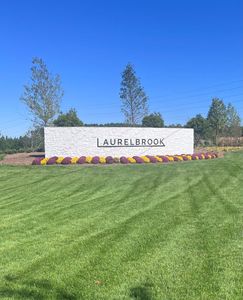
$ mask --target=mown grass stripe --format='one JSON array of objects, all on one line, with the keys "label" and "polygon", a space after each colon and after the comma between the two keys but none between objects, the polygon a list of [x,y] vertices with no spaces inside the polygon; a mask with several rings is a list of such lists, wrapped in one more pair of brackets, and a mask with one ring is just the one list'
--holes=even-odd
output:
[{"label": "mown grass stripe", "polygon": [[0,166],[0,299],[163,299],[243,299],[243,263],[243,196],[242,173],[243,153],[228,154],[222,159],[163,165],[154,164],[144,165],[95,167],[63,166],[39,167],[18,167]]}]

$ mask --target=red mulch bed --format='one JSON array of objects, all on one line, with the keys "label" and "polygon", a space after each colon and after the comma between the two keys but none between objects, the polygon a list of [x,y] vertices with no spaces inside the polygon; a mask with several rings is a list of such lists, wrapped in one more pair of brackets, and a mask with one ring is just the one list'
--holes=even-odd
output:
[{"label": "red mulch bed", "polygon": [[7,154],[2,161],[1,159],[0,162],[0,166],[1,164],[8,165],[31,165],[34,158],[39,157],[44,157],[44,152],[34,152],[30,153],[25,153]]}]

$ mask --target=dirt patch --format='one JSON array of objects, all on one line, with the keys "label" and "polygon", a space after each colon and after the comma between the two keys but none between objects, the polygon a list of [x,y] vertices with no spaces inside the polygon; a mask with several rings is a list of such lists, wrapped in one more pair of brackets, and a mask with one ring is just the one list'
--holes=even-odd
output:
[{"label": "dirt patch", "polygon": [[0,166],[1,164],[8,165],[31,165],[32,161],[37,157],[44,157],[44,152],[34,152],[30,153],[23,153],[9,154],[5,155],[4,159],[0,161]]}]

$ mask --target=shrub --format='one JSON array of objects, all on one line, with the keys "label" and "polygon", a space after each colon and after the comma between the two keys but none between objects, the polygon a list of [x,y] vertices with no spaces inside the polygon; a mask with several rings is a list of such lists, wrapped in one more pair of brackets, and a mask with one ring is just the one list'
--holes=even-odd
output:
[{"label": "shrub", "polygon": [[147,155],[147,159],[148,157],[150,161],[152,163],[157,163],[157,159],[153,156]]},{"label": "shrub", "polygon": [[61,164],[64,158],[65,157],[58,157],[56,161],[56,164]]},{"label": "shrub", "polygon": [[123,156],[121,157],[120,158],[120,163],[124,164],[128,164],[129,162],[127,158]]},{"label": "shrub", "polygon": [[120,163],[120,158],[118,157],[114,157],[114,163]]},{"label": "shrub", "polygon": [[156,158],[158,162],[163,162],[162,158],[158,157],[160,156],[155,156],[155,158]]},{"label": "shrub", "polygon": [[134,160],[135,158],[136,163],[139,163],[140,164],[144,162],[142,158],[138,156],[133,156]]},{"label": "shrub", "polygon": [[93,164],[98,164],[99,162],[99,157],[98,156],[94,156],[91,161]]},{"label": "shrub", "polygon": [[59,157],[55,156],[50,158],[49,158],[47,162],[47,165],[51,165],[56,164],[56,162],[58,158]]},{"label": "shrub", "polygon": [[72,157],[71,162],[71,164],[76,164],[79,158],[77,157]]},{"label": "shrub", "polygon": [[44,158],[37,157],[39,158],[35,158],[32,163],[32,165],[40,165],[41,164],[41,160]]},{"label": "shrub", "polygon": [[86,161],[86,157],[85,156],[81,156],[81,158],[80,156],[77,162],[79,164],[84,164]]},{"label": "shrub", "polygon": [[87,156],[85,160],[86,163],[91,163],[92,160],[92,156]]},{"label": "shrub", "polygon": [[170,161],[174,161],[174,157],[172,156],[167,156],[168,160]]},{"label": "shrub", "polygon": [[100,158],[99,156],[99,161],[101,164],[105,164],[106,162],[106,158],[102,156]]},{"label": "shrub", "polygon": [[162,159],[162,161],[166,163],[170,161],[169,160],[167,156],[157,156]]},{"label": "shrub", "polygon": [[48,158],[43,158],[42,160],[41,158],[40,164],[42,165],[46,165],[48,161]]},{"label": "shrub", "polygon": [[132,164],[137,162],[136,161],[133,157],[129,157],[127,158],[130,164],[131,162]]},{"label": "shrub", "polygon": [[71,163],[72,158],[70,157],[66,157],[62,160],[61,164],[66,165]]},{"label": "shrub", "polygon": [[142,160],[143,158],[144,163],[150,163],[150,161],[148,157],[146,156],[141,156]]},{"label": "shrub", "polygon": [[109,156],[107,156],[106,159],[106,163],[108,164],[112,164],[114,161],[113,157]]}]

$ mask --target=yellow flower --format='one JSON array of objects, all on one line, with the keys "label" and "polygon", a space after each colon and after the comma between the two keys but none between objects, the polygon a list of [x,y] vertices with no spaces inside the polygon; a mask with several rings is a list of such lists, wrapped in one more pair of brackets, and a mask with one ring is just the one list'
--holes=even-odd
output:
[{"label": "yellow flower", "polygon": [[183,161],[183,157],[181,156],[177,156],[177,157],[179,161]]},{"label": "yellow flower", "polygon": [[174,158],[171,156],[167,156],[168,160],[170,161],[174,161]]},{"label": "yellow flower", "polygon": [[71,164],[76,164],[79,158],[77,157],[73,157],[71,160]]},{"label": "yellow flower", "polygon": [[46,165],[48,160],[48,158],[45,158],[41,160],[41,165]]},{"label": "yellow flower", "polygon": [[136,163],[136,160],[134,158],[130,157],[127,158],[130,163]]},{"label": "yellow flower", "polygon": [[145,156],[141,156],[142,160],[146,163],[149,163],[150,162],[149,158]]},{"label": "yellow flower", "polygon": [[101,157],[103,156],[99,157],[99,161],[101,164],[105,164],[106,162],[106,161],[105,157]]},{"label": "yellow flower", "polygon": [[85,162],[87,163],[91,163],[92,159],[92,156],[87,156]]},{"label": "yellow flower", "polygon": [[163,161],[160,157],[156,156],[154,157],[156,158],[158,162],[163,162]]},{"label": "yellow flower", "polygon": [[56,161],[57,164],[61,164],[62,160],[63,162],[64,157],[58,157],[58,159]]},{"label": "yellow flower", "polygon": [[189,155],[185,156],[189,159],[187,160],[192,160],[192,159],[191,155]]}]

